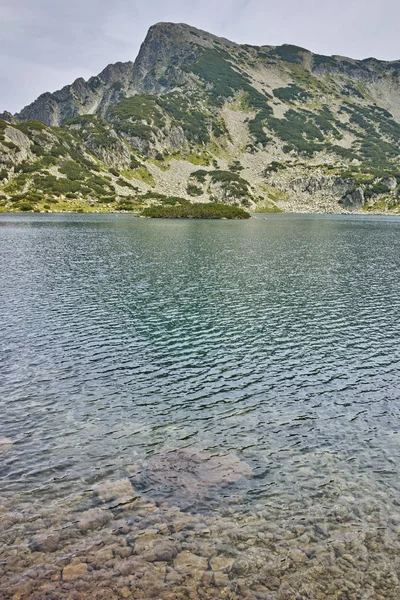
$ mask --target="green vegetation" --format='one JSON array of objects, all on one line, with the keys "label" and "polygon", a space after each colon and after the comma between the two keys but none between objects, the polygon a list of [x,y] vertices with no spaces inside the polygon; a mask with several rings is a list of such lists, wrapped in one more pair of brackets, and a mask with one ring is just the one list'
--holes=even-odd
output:
[{"label": "green vegetation", "polygon": [[23,212],[32,211],[33,211],[34,208],[33,205],[28,202],[20,201],[22,202],[19,202],[14,205],[14,209],[16,209]]},{"label": "green vegetation", "polygon": [[225,99],[233,96],[238,92],[243,90],[246,94],[246,100],[249,108],[257,111],[257,115],[253,119],[249,121],[249,127],[250,133],[255,139],[255,141],[264,145],[270,141],[263,128],[268,116],[272,113],[272,109],[268,104],[268,98],[253,87],[247,75],[234,69],[229,61],[230,57],[227,51],[205,50],[198,61],[189,68],[205,81],[212,86],[211,90],[206,90],[212,101],[212,102],[218,106],[222,105]]},{"label": "green vegetation", "polygon": [[202,195],[203,191],[202,188],[194,184],[189,183],[187,186],[187,193],[191,196],[198,196]]},{"label": "green vegetation", "polygon": [[132,176],[136,179],[145,183],[151,186],[153,186],[156,184],[152,175],[145,165],[140,166],[142,167],[137,168],[132,171]]},{"label": "green vegetation", "polygon": [[205,183],[207,175],[211,172],[204,170],[199,170],[197,171],[196,171],[191,174],[191,177],[193,177],[200,183]]},{"label": "green vegetation", "polygon": [[298,46],[288,44],[284,44],[283,46],[277,47],[271,55],[273,55],[277,58],[286,62],[293,63],[302,63],[303,57],[303,53],[308,51]]},{"label": "green vegetation", "polygon": [[253,119],[248,122],[249,132],[256,142],[264,146],[269,142],[270,138],[265,134],[264,126],[270,114],[269,110],[263,109],[257,113],[257,114]]},{"label": "green vegetation", "polygon": [[383,194],[387,194],[389,191],[387,185],[386,185],[381,181],[377,181],[367,186],[364,192],[365,198],[370,198],[377,195]]},{"label": "green vegetation", "polygon": [[[81,115],[73,118],[68,121],[65,126],[70,134],[72,132],[86,143],[89,143],[91,147],[111,148],[115,146],[116,140],[114,136],[110,132],[110,127],[106,121],[101,117],[97,115]],[[76,159],[76,155],[72,157]]]},{"label": "green vegetation", "polygon": [[80,165],[73,161],[67,161],[61,164],[60,173],[64,174],[72,181],[83,181],[87,175],[87,171],[83,169]]},{"label": "green vegetation", "polygon": [[189,98],[178,92],[173,92],[164,95],[157,98],[157,102],[174,121],[178,125],[182,128],[189,142],[204,144],[210,142],[210,126],[216,128],[220,133],[221,127],[220,121],[214,121],[211,115],[205,109],[201,110],[196,106],[193,106]]},{"label": "green vegetation", "polygon": [[144,209],[142,213],[143,216],[154,218],[170,218],[207,219],[245,219],[250,218],[250,214],[239,207],[216,203],[193,203],[177,204],[173,205],[153,206]]},{"label": "green vegetation", "polygon": [[297,85],[292,83],[287,87],[278,88],[273,91],[274,96],[281,100],[285,102],[292,102],[296,100],[306,100],[311,97],[311,94],[302,88]]},{"label": "green vegetation", "polygon": [[272,161],[265,169],[264,172],[264,176],[267,176],[272,173],[277,172],[281,170],[286,168],[286,164],[280,163],[276,161]]},{"label": "green vegetation", "polygon": [[223,191],[227,196],[246,202],[251,193],[250,187],[249,183],[235,172],[218,170],[204,171],[206,170],[198,170],[191,174],[191,177],[200,183],[204,184],[206,182],[207,176],[212,184],[220,184]]},{"label": "green vegetation", "polygon": [[319,128],[315,125],[313,113],[303,110],[294,110],[290,109],[285,115],[284,119],[270,118],[268,122],[270,127],[282,141],[287,142],[290,148],[311,156],[316,151],[322,149],[322,144],[324,137]]},{"label": "green vegetation", "polygon": [[153,96],[149,95],[137,95],[125,99],[110,110],[110,115],[124,121],[131,119],[135,121],[140,121],[142,120],[159,128],[163,127],[165,123],[162,114],[157,105]]},{"label": "green vegetation", "polygon": [[277,206],[272,202],[268,200],[264,200],[262,201],[261,201],[257,204],[256,213],[282,213],[283,211]]},{"label": "green vegetation", "polygon": [[137,95],[123,100],[109,111],[109,115],[117,132],[126,134],[131,137],[138,137],[149,142],[158,131],[165,126],[165,119],[154,97],[150,95]]},{"label": "green vegetation", "polygon": [[237,91],[242,90],[247,91],[245,87],[250,87],[248,77],[233,69],[229,61],[230,56],[225,50],[216,50],[206,49],[195,64],[190,65],[189,69],[203,80],[212,85],[212,89],[209,94],[215,103],[222,104],[224,98],[233,96]]},{"label": "green vegetation", "polygon": [[331,66],[329,67],[336,66],[336,68],[338,64],[337,62],[333,57],[316,54],[313,55],[313,60],[314,66]]}]

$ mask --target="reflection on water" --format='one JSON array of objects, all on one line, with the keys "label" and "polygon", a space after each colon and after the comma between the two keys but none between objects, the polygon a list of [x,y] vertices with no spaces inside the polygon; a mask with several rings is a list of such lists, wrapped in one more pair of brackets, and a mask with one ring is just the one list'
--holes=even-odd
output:
[{"label": "reflection on water", "polygon": [[400,222],[391,218],[276,216],[244,222],[148,221],[127,216],[30,216],[4,215],[0,217],[0,415],[0,598],[160,598],[170,600],[205,598],[383,600],[400,598],[400,566],[399,391]]}]

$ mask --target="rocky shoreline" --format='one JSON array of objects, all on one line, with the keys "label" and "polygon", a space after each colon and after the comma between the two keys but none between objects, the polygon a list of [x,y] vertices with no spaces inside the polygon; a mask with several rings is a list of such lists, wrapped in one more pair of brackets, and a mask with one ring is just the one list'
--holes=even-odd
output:
[{"label": "rocky shoreline", "polygon": [[[320,505],[305,498],[273,508],[262,503],[249,505],[241,491],[227,491],[234,482],[251,474],[247,464],[229,456],[207,464],[210,458],[198,453],[186,454],[182,451],[172,459],[167,453],[152,465],[153,483],[167,483],[162,472],[175,476],[179,465],[190,462],[191,470],[188,478],[183,474],[177,489],[191,491],[197,497],[212,485],[219,484],[226,477],[223,508],[211,514],[198,513],[195,502],[191,508],[178,506],[173,497],[160,501],[134,487],[138,465],[127,466],[124,477],[101,482],[90,492],[56,501],[35,503],[13,497],[2,498],[0,528],[0,596],[1,600],[84,599],[102,600],[133,599],[191,600],[216,598],[259,600],[398,600],[400,588],[400,510],[384,494],[372,496],[367,488],[360,494],[359,486],[350,484],[340,493],[339,486],[335,488],[334,500],[326,504],[325,513]],[[193,488],[194,480],[202,482]]]}]

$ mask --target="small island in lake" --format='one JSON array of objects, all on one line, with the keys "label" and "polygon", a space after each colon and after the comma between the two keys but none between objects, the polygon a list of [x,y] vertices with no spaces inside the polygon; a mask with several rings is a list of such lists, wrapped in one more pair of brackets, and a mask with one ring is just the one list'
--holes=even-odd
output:
[{"label": "small island in lake", "polygon": [[246,219],[250,218],[250,214],[246,211],[238,206],[219,203],[192,203],[187,201],[174,204],[153,205],[146,208],[142,211],[141,216],[152,218],[167,218],[216,219]]}]

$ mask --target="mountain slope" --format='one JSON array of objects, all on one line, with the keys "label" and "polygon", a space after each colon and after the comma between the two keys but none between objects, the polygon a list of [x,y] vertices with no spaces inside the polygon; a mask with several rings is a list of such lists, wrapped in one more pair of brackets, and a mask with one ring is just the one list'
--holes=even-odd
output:
[{"label": "mountain slope", "polygon": [[150,203],[163,203],[171,196],[200,201],[218,200],[260,210],[276,210],[332,212],[400,209],[398,189],[400,124],[400,61],[388,62],[369,59],[359,61],[337,56],[325,57],[295,46],[261,46],[239,45],[183,24],[160,23],[150,29],[134,63],[116,63],[86,82],[81,79],[53,94],[46,93],[16,115],[3,114],[4,121],[0,121],[0,192],[4,209],[32,206],[40,211],[53,203],[60,209],[102,210],[135,208]]}]

